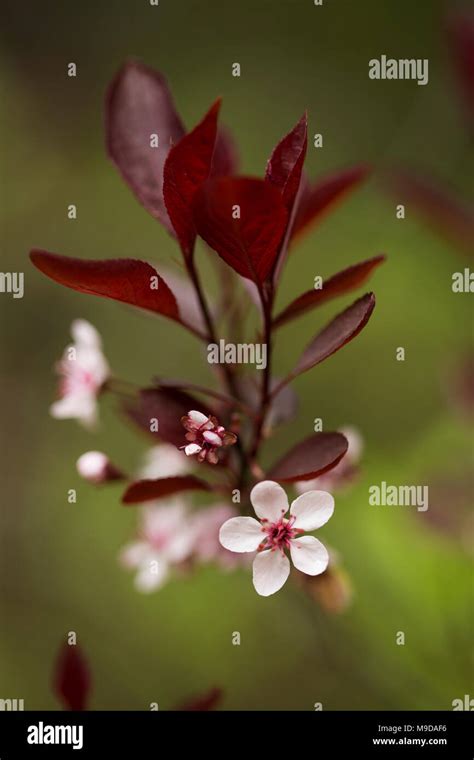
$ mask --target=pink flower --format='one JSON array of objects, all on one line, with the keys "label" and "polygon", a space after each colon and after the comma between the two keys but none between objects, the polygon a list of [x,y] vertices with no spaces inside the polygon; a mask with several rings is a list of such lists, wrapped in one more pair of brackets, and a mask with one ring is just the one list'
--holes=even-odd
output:
[{"label": "pink flower", "polygon": [[339,430],[346,438],[348,442],[348,448],[346,454],[338,464],[332,469],[316,478],[306,481],[300,481],[295,483],[295,488],[297,493],[302,494],[310,490],[318,489],[332,491],[339,490],[352,483],[353,479],[357,474],[357,466],[360,460],[364,446],[364,442],[362,436],[356,428],[348,426]]},{"label": "pink flower", "polygon": [[291,503],[289,520],[285,517],[289,506],[285,491],[278,483],[271,481],[262,481],[251,490],[250,499],[260,522],[251,517],[238,517],[228,520],[222,525],[219,535],[221,544],[230,551],[239,552],[259,551],[253,562],[253,581],[256,592],[263,596],[268,596],[279,590],[285,584],[290,572],[290,562],[285,552],[289,550],[294,566],[300,571],[313,576],[324,572],[329,562],[328,552],[322,543],[313,536],[302,536],[302,532],[315,530],[325,524],[330,518],[334,509],[334,499],[329,493],[322,491],[310,491],[298,497]]},{"label": "pink flower", "polygon": [[97,451],[89,451],[81,455],[77,461],[76,466],[78,473],[86,480],[92,483],[97,484],[108,482],[112,480],[118,480],[123,478],[123,474],[112,464],[105,453]]},{"label": "pink flower", "polygon": [[140,478],[147,479],[155,479],[167,477],[183,475],[189,473],[190,469],[190,462],[181,452],[172,445],[167,443],[162,443],[150,448],[146,453],[144,457],[144,463],[139,472]]},{"label": "pink flower", "polygon": [[59,390],[61,398],[51,405],[50,411],[53,417],[62,419],[67,418],[75,418],[88,427],[93,427],[97,420],[97,397],[110,372],[108,364],[102,353],[100,336],[94,327],[85,320],[80,319],[73,322],[71,328],[74,343],[66,348],[62,358],[57,366],[58,372],[62,377]]},{"label": "pink flower", "polygon": [[237,515],[236,509],[227,505],[217,504],[207,508],[201,509],[195,513],[194,518],[195,537],[194,542],[194,555],[198,561],[205,563],[214,562],[223,569],[228,570],[232,569],[239,565],[247,564],[247,557],[243,563],[241,557],[223,547],[219,540],[219,530],[225,521]]},{"label": "pink flower", "polygon": [[207,461],[211,464],[217,464],[218,460],[217,450],[221,447],[236,444],[237,438],[235,434],[225,430],[214,416],[207,416],[200,412],[195,410],[190,410],[187,415],[182,417],[182,423],[186,430],[188,431],[185,436],[186,440],[191,442],[182,448],[187,456],[197,456],[199,462]]},{"label": "pink flower", "polygon": [[137,570],[135,581],[136,588],[142,592],[150,592],[161,588],[168,578],[173,567],[177,566],[190,556],[193,548],[194,531],[190,515],[185,505],[175,500],[174,503],[163,506],[146,506],[143,511],[139,539],[125,547],[121,554],[120,559],[125,567]]}]

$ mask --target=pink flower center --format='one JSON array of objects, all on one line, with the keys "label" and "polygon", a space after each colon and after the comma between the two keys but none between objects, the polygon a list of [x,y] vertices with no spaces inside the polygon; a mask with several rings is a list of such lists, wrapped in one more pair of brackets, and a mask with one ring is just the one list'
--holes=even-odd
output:
[{"label": "pink flower center", "polygon": [[271,523],[266,520],[262,520],[262,530],[266,533],[266,537],[259,547],[258,551],[278,549],[282,551],[290,548],[290,541],[303,531],[293,527],[296,518],[293,516],[288,520],[283,517],[277,522]]}]

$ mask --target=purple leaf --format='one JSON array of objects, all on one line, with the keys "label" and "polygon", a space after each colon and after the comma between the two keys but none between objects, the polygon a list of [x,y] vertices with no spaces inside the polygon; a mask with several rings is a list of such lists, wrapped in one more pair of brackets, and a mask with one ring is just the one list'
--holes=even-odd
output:
[{"label": "purple leaf", "polygon": [[375,297],[373,293],[369,293],[356,301],[349,307],[333,319],[311,342],[305,350],[290,376],[292,378],[310,369],[330,356],[356,337],[367,323],[375,306]]},{"label": "purple leaf", "polygon": [[178,493],[191,490],[211,490],[209,484],[192,475],[179,476],[154,479],[147,479],[134,482],[129,485],[122,498],[123,504],[137,504],[158,499]]},{"label": "purple leaf", "polygon": [[55,693],[61,701],[66,709],[80,711],[86,709],[88,699],[91,687],[91,678],[89,668],[85,658],[81,650],[78,645],[68,645],[66,642],[61,649],[56,662],[53,680],[53,688]]},{"label": "purple leaf", "polygon": [[359,183],[367,176],[370,168],[366,165],[359,165],[327,176],[312,185],[306,180],[301,192],[295,221],[292,230],[292,239],[309,230],[310,226],[321,218],[322,214],[329,210],[331,206]]},{"label": "purple leaf", "polygon": [[130,259],[87,260],[69,257],[38,250],[30,252],[31,261],[41,272],[60,284],[80,292],[100,296],[119,301],[165,316],[177,322],[181,320],[176,300],[171,290],[152,266],[142,261]]},{"label": "purple leaf", "polygon": [[197,194],[195,206],[195,222],[199,234],[224,260],[237,273],[260,284],[267,278],[273,267],[286,224],[287,213],[279,191],[269,183],[257,178],[241,177],[225,177],[210,179]]},{"label": "purple leaf", "polygon": [[193,203],[195,195],[205,180],[209,177],[216,139],[217,127],[217,121],[221,100],[217,100],[201,122],[189,133],[170,151],[164,167],[164,178],[163,191],[166,207],[184,255],[188,257],[192,255],[196,236],[196,231],[193,216]]},{"label": "purple leaf", "polygon": [[282,457],[272,468],[268,474],[268,478],[281,482],[291,482],[312,479],[335,467],[345,454],[348,447],[347,439],[342,434],[335,432],[322,433],[315,434],[300,442]]},{"label": "purple leaf", "polygon": [[[170,148],[184,136],[185,129],[177,113],[166,81],[160,73],[136,61],[130,61],[125,64],[115,77],[107,93],[105,110],[106,146],[110,157],[139,201],[151,215],[162,222],[170,233],[175,234],[165,206],[163,195],[163,169]],[[158,135],[158,147],[151,147],[151,135]]]},{"label": "purple leaf", "polygon": [[474,252],[474,213],[472,208],[465,204],[448,188],[431,178],[423,177],[405,169],[405,171],[393,171],[388,177],[388,185],[391,192],[398,202],[413,208],[421,217],[449,242],[471,256]]},{"label": "purple leaf", "polygon": [[385,259],[384,254],[353,265],[341,271],[324,281],[322,289],[313,289],[306,292],[290,303],[273,321],[273,326],[278,327],[306,312],[327,302],[332,299],[356,289],[366,282],[375,268],[379,266]]},{"label": "purple leaf", "polygon": [[229,129],[225,127],[221,127],[218,131],[212,160],[211,175],[216,177],[221,176],[228,176],[237,174],[239,162],[237,147],[234,139]]},{"label": "purple leaf", "polygon": [[307,117],[306,112],[294,127],[278,144],[274,150],[266,168],[265,179],[278,188],[282,194],[283,201],[290,215],[299,188],[307,147]]}]

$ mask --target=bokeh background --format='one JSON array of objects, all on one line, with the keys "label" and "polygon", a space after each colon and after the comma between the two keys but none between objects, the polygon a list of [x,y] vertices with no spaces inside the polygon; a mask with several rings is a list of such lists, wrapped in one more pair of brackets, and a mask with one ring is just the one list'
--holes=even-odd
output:
[{"label": "bokeh background", "polygon": [[[472,522],[472,428],[451,379],[470,350],[471,331],[470,294],[452,294],[451,277],[470,263],[408,210],[405,221],[395,219],[395,200],[386,194],[380,177],[387,166],[411,166],[427,170],[467,199],[474,166],[445,33],[445,21],[453,3],[403,0],[325,0],[321,8],[309,0],[162,0],[153,8],[147,0],[15,1],[2,3],[1,73],[2,78],[1,161],[2,271],[25,271],[25,296],[21,301],[0,294],[2,346],[2,600],[0,697],[24,698],[26,709],[58,709],[50,684],[54,658],[68,631],[76,631],[93,673],[92,709],[146,709],[153,700],[164,710],[215,685],[223,688],[223,709],[312,709],[316,701],[326,709],[451,709],[452,700],[472,692]],[[310,287],[316,274],[327,275],[383,251],[389,259],[373,276],[377,306],[369,326],[355,341],[294,384],[300,398],[299,416],[267,447],[267,461],[312,431],[314,417],[322,417],[327,431],[349,423],[360,428],[366,443],[360,479],[350,492],[337,498],[335,516],[319,535],[339,551],[354,588],[353,604],[344,614],[332,617],[290,584],[273,598],[259,598],[243,570],[226,575],[208,567],[147,597],[134,591],[132,576],[119,567],[116,556],[135,528],[136,512],[120,505],[120,486],[97,490],[80,480],[75,470],[76,457],[89,448],[104,450],[129,470],[137,467],[147,444],[118,418],[112,401],[104,400],[101,430],[93,436],[71,421],[55,422],[47,413],[56,385],[52,367],[69,339],[70,322],[84,316],[100,329],[109,361],[118,376],[146,384],[154,373],[209,382],[208,367],[195,340],[167,321],[147,318],[115,303],[62,289],[32,268],[26,255],[32,246],[83,257],[138,256],[166,263],[179,257],[174,242],[135,200],[104,153],[103,98],[106,86],[122,62],[131,55],[165,72],[186,125],[194,125],[219,93],[224,98],[222,117],[239,141],[243,172],[261,175],[272,147],[308,108],[311,134],[323,133],[324,149],[308,149],[307,168],[312,177],[366,160],[375,166],[373,177],[332,212],[298,247],[285,270],[279,305]],[[345,304],[329,304],[280,331],[276,352],[276,371],[287,370],[315,331]],[[383,480],[394,484],[430,484],[430,510],[422,515],[412,507],[369,507],[368,487]],[[368,59],[381,56],[429,58],[429,86],[410,81],[375,82],[368,79]],[[199,252],[204,281],[212,283],[207,256]],[[78,220],[66,219],[69,203],[77,204]],[[78,77],[66,77],[69,61],[77,62]],[[241,631],[242,646],[231,646],[232,631]],[[241,63],[242,77],[231,77],[231,64]],[[77,488],[77,504],[66,501],[69,488]],[[398,346],[406,348],[405,363],[394,358]],[[397,631],[405,632],[406,646],[396,646]]]}]

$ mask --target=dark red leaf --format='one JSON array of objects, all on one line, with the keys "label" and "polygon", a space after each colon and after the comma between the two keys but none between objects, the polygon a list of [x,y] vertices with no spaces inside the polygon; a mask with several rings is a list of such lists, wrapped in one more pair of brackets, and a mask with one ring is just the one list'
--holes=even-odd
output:
[{"label": "dark red leaf", "polygon": [[56,282],[80,292],[101,296],[122,302],[163,315],[176,321],[181,321],[176,300],[172,292],[153,267],[145,262],[133,259],[88,260],[67,257],[38,250],[33,250],[30,255],[33,264],[42,272]]},{"label": "dark red leaf", "polygon": [[[163,168],[170,148],[183,137],[185,130],[176,110],[166,81],[160,73],[138,62],[132,61],[125,64],[115,77],[107,93],[105,113],[107,151],[111,158],[142,205],[174,235],[174,231],[166,209],[163,197]],[[158,137],[158,147],[151,147],[150,140],[155,133]]]},{"label": "dark red leaf", "polygon": [[170,477],[155,479],[148,479],[137,481],[129,485],[122,498],[123,504],[136,504],[161,498],[185,491],[194,490],[210,490],[209,484],[192,475]]},{"label": "dark red leaf", "polygon": [[307,182],[303,185],[295,220],[292,230],[292,239],[309,229],[310,225],[319,220],[322,214],[330,208],[333,204],[365,178],[369,171],[369,166],[361,165],[332,174],[311,185]]},{"label": "dark red leaf", "polygon": [[322,433],[312,435],[295,446],[281,458],[268,474],[268,478],[282,482],[292,482],[302,480],[308,480],[318,476],[336,466],[345,454],[348,447],[347,439],[340,433],[334,432]]},{"label": "dark red leaf", "polygon": [[298,191],[307,147],[307,117],[306,112],[291,131],[279,142],[267,164],[265,176],[266,180],[278,188],[282,194],[284,203],[290,214]]},{"label": "dark red leaf", "polygon": [[225,127],[221,127],[218,131],[212,161],[211,176],[226,176],[235,175],[238,170],[239,161],[236,143],[229,130]]},{"label": "dark red leaf", "polygon": [[80,711],[86,709],[88,699],[91,687],[91,678],[89,668],[85,658],[81,650],[78,645],[68,645],[66,642],[60,650],[56,663],[53,678],[53,688],[55,693],[61,701],[66,709]]},{"label": "dark red leaf", "polygon": [[[213,178],[203,186],[196,196],[195,209],[196,228],[201,236],[237,273],[261,284],[269,274],[273,266],[286,225],[287,213],[279,191],[269,183],[260,179],[244,177]],[[240,213],[240,218],[233,218],[233,211]]]},{"label": "dark red leaf", "polygon": [[214,709],[221,700],[223,695],[222,688],[214,687],[207,692],[189,700],[176,708],[175,709],[179,711],[209,711]]},{"label": "dark red leaf", "polygon": [[474,14],[468,11],[455,13],[451,21],[450,28],[451,44],[454,61],[458,76],[460,88],[464,97],[466,111],[469,122],[471,128],[474,128]]},{"label": "dark red leaf", "polygon": [[450,243],[471,256],[474,252],[474,214],[472,209],[465,204],[448,188],[431,178],[423,177],[412,172],[406,170],[392,172],[388,177],[388,185],[391,192],[398,202],[410,206],[429,224]]},{"label": "dark red leaf", "polygon": [[183,252],[185,256],[190,256],[193,251],[196,234],[193,216],[193,203],[196,192],[205,180],[209,177],[216,139],[217,127],[217,121],[221,100],[217,100],[201,122],[189,133],[170,151],[164,167],[164,176],[163,191],[166,207]]},{"label": "dark red leaf", "polygon": [[337,316],[314,338],[305,350],[290,377],[293,378],[306,371],[323,361],[357,336],[367,323],[375,306],[375,297],[373,293],[369,293],[356,301],[349,307]]},{"label": "dark red leaf", "polygon": [[366,282],[375,268],[385,260],[385,255],[380,255],[351,266],[341,271],[324,281],[322,289],[313,289],[304,293],[292,302],[275,318],[273,323],[274,327],[278,327],[313,308],[317,307],[330,300],[339,296],[355,290]]},{"label": "dark red leaf", "polygon": [[[134,421],[140,428],[155,437],[178,446],[186,444],[185,434],[186,432],[181,422],[181,418],[191,410],[197,410],[209,416],[214,413],[206,405],[189,394],[174,388],[150,388],[141,390],[137,399],[129,402],[125,406],[125,411],[128,417]],[[158,431],[150,430],[154,420],[158,420]]]}]

